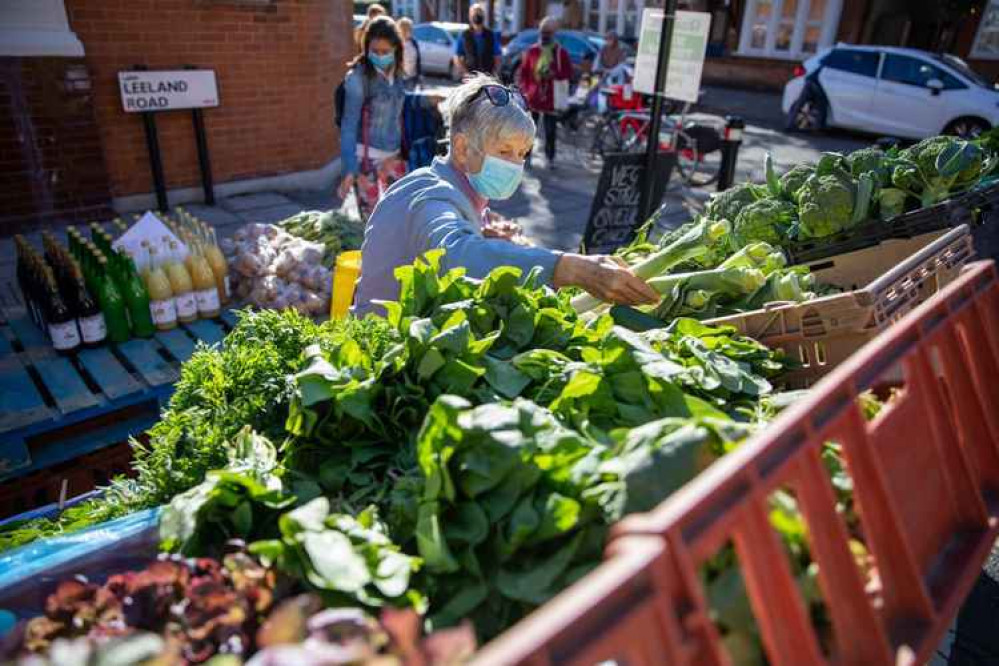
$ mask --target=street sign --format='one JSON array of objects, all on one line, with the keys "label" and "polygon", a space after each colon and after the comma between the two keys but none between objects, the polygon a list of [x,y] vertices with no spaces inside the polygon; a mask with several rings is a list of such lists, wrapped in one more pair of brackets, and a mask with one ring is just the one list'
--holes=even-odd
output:
[{"label": "street sign", "polygon": [[211,70],[143,71],[132,71],[118,72],[120,91],[124,112],[144,112],[215,107],[219,105],[218,92],[215,72]]},{"label": "street sign", "polygon": [[[711,18],[707,12],[676,11],[674,20],[664,96],[668,98],[691,102],[697,102],[706,51]],[[655,90],[655,81],[664,10],[648,8],[643,11],[639,44],[635,63],[634,90],[646,94],[653,94]]]},{"label": "street sign", "polygon": [[645,179],[646,157],[643,153],[617,153],[605,155],[604,161],[583,239],[583,251],[589,254],[608,254],[631,241],[637,228],[643,220],[638,220],[641,189],[644,182],[651,182],[653,189],[652,196],[653,208],[661,200],[675,163],[675,152],[657,154],[655,172],[650,179]]}]

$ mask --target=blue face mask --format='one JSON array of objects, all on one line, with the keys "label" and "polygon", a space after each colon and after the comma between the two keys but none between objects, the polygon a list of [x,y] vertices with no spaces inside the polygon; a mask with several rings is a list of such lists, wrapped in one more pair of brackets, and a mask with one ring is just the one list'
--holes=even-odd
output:
[{"label": "blue face mask", "polygon": [[490,155],[485,155],[481,170],[477,173],[468,174],[469,182],[478,193],[487,199],[498,200],[506,199],[513,195],[522,179],[524,164],[515,164]]},{"label": "blue face mask", "polygon": [[383,71],[386,70],[394,64],[395,60],[395,55],[393,51],[386,54],[382,55],[369,51],[368,56],[369,61],[377,68]]}]

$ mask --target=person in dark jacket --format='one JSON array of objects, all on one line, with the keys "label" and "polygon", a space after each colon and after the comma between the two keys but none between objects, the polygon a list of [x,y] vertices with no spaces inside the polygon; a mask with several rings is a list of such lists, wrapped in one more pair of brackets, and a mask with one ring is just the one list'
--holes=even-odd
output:
[{"label": "person in dark jacket", "polygon": [[463,32],[461,38],[456,40],[454,59],[456,71],[462,76],[475,73],[483,73],[496,76],[500,70],[502,52],[500,35],[486,26],[486,12],[483,4],[475,3],[469,9],[469,21],[470,27]]}]

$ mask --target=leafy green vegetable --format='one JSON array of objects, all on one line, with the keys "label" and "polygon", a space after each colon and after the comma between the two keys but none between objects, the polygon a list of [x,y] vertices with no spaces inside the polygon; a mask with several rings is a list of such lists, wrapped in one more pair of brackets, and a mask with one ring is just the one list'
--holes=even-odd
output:
[{"label": "leafy green vegetable", "polygon": [[288,233],[312,242],[322,243],[325,248],[322,262],[328,269],[334,266],[336,256],[343,251],[360,249],[364,236],[364,222],[357,218],[353,218],[337,211],[305,211],[279,222],[279,226]]},{"label": "leafy green vegetable", "polygon": [[705,208],[705,216],[712,220],[726,220],[731,221],[735,219],[743,208],[766,195],[766,188],[748,183],[743,183],[713,195]]},{"label": "leafy green vegetable", "polygon": [[857,182],[848,176],[838,172],[824,175],[817,169],[817,174],[809,178],[798,192],[797,198],[799,217],[798,237],[802,239],[822,238],[832,236],[853,227],[867,216],[873,191],[873,182],[869,174],[864,174]]},{"label": "leafy green vegetable", "polygon": [[780,188],[783,198],[788,201],[797,202],[798,194],[804,184],[815,172],[814,167],[807,165],[796,165],[780,176]]},{"label": "leafy green vegetable", "polygon": [[999,162],[994,155],[988,155],[979,144],[950,136],[938,136],[928,138],[901,152],[892,172],[892,184],[920,201],[921,206],[926,207],[948,198],[952,195],[969,189],[978,183],[982,177],[993,171]]},{"label": "leafy green vegetable", "polygon": [[794,223],[797,211],[793,204],[776,198],[765,198],[752,202],[741,210],[735,220],[732,233],[733,241],[736,247],[742,247],[753,242],[764,242],[779,246],[786,244],[789,232]]}]

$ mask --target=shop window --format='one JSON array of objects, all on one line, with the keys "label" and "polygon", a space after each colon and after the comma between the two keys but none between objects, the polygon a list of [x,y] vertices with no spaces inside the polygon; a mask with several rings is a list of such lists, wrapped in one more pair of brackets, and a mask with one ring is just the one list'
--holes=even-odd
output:
[{"label": "shop window", "polygon": [[744,55],[796,59],[809,57],[833,42],[842,6],[843,0],[748,0],[744,13],[739,52]]},{"label": "shop window", "polygon": [[393,0],[392,6],[394,14],[396,18],[404,17],[408,17],[414,20],[419,20],[417,13],[417,0]]},{"label": "shop window", "polygon": [[982,15],[973,46],[970,53],[970,58],[979,59],[999,60],[999,0],[990,0]]},{"label": "shop window", "polygon": [[492,28],[499,31],[503,34],[512,35],[519,31],[518,20],[518,12],[520,0],[493,0],[493,11]]}]

